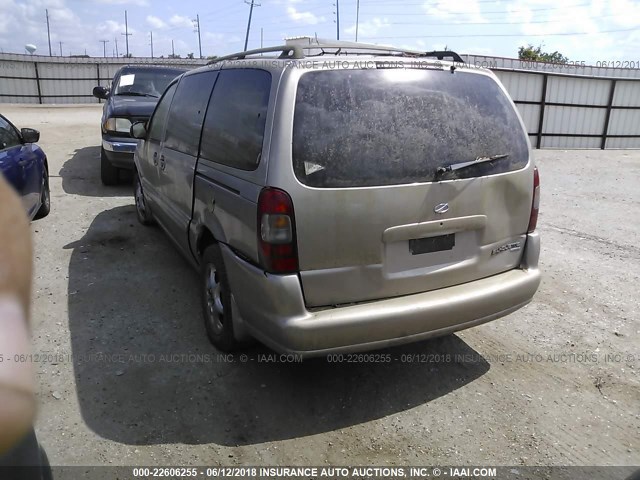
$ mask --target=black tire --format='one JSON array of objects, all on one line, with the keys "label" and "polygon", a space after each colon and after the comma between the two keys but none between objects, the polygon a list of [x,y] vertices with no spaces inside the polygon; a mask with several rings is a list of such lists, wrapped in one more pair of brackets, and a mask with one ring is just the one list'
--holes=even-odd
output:
[{"label": "black tire", "polygon": [[155,222],[145,197],[140,178],[136,169],[134,172],[134,179],[133,183],[134,187],[134,201],[138,220],[141,224],[146,226],[154,224]]},{"label": "black tire", "polygon": [[237,350],[241,345],[235,338],[233,327],[231,300],[231,294],[225,267],[219,246],[215,244],[207,247],[204,252],[202,257],[201,276],[202,302],[203,316],[207,335],[211,343],[218,349],[225,352]]},{"label": "black tire", "polygon": [[104,186],[110,186],[117,185],[119,180],[119,169],[113,166],[110,161],[109,161],[103,148],[101,148],[101,180]]},{"label": "black tire", "polygon": [[49,177],[47,168],[45,167],[43,171],[43,176],[41,194],[41,205],[39,209],[34,218],[35,219],[40,219],[46,217],[50,213],[51,207],[51,202],[49,181]]}]

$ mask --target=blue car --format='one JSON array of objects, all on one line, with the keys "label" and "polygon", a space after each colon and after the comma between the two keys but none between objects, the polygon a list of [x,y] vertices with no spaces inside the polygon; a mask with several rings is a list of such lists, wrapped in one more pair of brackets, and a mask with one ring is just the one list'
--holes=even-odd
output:
[{"label": "blue car", "polygon": [[20,196],[26,211],[30,219],[38,219],[47,216],[50,211],[50,196],[48,167],[46,155],[36,143],[39,139],[40,133],[36,130],[23,127],[20,131],[0,113],[0,170],[7,180],[16,190]]}]

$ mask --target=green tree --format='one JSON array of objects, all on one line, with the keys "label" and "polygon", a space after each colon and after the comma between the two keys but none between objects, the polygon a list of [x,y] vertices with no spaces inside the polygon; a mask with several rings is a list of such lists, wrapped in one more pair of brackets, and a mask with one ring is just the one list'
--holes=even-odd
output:
[{"label": "green tree", "polygon": [[549,53],[542,50],[544,44],[535,47],[529,43],[526,47],[524,46],[519,47],[518,52],[518,56],[519,60],[534,61],[552,63],[559,63],[564,64],[568,62],[569,58],[556,51]]},{"label": "green tree", "polygon": [[194,59],[194,53],[189,53],[188,55],[187,53],[187,58],[190,59]]}]

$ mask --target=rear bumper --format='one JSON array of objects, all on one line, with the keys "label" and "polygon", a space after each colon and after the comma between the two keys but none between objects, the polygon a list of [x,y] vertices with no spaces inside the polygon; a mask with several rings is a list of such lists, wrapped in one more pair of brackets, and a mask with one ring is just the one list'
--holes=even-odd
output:
[{"label": "rear bumper", "polygon": [[134,167],[133,156],[136,149],[137,143],[135,140],[128,138],[108,137],[104,136],[102,140],[102,147],[108,160],[115,166],[121,168],[133,169]]},{"label": "rear bumper", "polygon": [[528,236],[521,268],[471,282],[428,292],[312,312],[306,309],[299,279],[296,275],[270,275],[239,258],[225,245],[222,249],[230,284],[242,322],[248,331],[258,339],[277,351],[296,353],[309,357],[338,352],[348,352],[377,349],[443,335],[487,322],[508,314],[524,306],[531,300],[542,278],[538,268],[539,236],[535,233]]}]

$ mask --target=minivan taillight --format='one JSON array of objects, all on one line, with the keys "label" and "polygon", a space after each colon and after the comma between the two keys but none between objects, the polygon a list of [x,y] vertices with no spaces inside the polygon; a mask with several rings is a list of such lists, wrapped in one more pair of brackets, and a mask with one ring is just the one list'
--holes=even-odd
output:
[{"label": "minivan taillight", "polygon": [[298,259],[296,246],[295,219],[292,200],[285,191],[276,188],[266,187],[260,192],[257,210],[257,228],[260,262],[266,271],[273,273],[292,273],[298,271]]},{"label": "minivan taillight", "polygon": [[532,205],[528,230],[528,234],[536,230],[539,210],[540,198],[540,184],[538,168],[536,166],[534,169],[533,196]]}]

